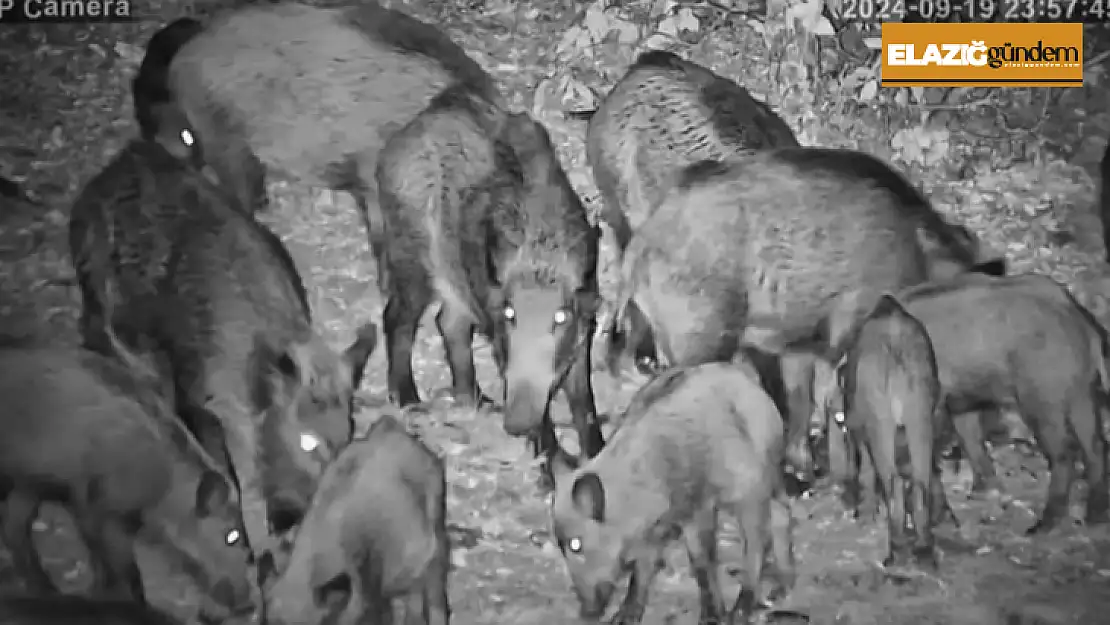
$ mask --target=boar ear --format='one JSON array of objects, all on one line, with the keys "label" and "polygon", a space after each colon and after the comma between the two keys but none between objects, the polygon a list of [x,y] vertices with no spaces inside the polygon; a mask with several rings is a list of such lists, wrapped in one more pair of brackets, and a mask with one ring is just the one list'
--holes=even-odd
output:
[{"label": "boar ear", "polygon": [[605,513],[605,495],[603,486],[599,476],[592,472],[585,472],[577,478],[572,489],[572,499],[579,512],[597,522],[604,522]]},{"label": "boar ear", "polygon": [[257,409],[266,409],[275,404],[275,396],[301,382],[303,378],[303,358],[299,344],[287,343],[280,345],[262,332],[256,332],[250,365],[248,369],[252,402]]},{"label": "boar ear", "polygon": [[378,333],[377,326],[372,323],[367,323],[358,330],[355,341],[345,350],[344,359],[350,367],[352,374],[351,378],[352,390],[357,390],[359,386],[368,360],[373,353],[378,342]]},{"label": "boar ear", "polygon": [[908,315],[908,314],[894,295],[885,292],[879,299],[870,314],[868,318],[879,318],[891,315]]},{"label": "boar ear", "polygon": [[231,496],[229,484],[223,476],[213,471],[206,471],[202,476],[197,486],[195,508],[197,515],[201,518],[206,518],[213,514],[215,510],[227,505]]},{"label": "boar ear", "polygon": [[254,363],[258,368],[260,372],[273,370],[286,377],[298,378],[301,370],[299,354],[295,344],[291,343],[280,344],[269,337],[263,332],[257,332],[254,337],[254,346],[253,351]]}]

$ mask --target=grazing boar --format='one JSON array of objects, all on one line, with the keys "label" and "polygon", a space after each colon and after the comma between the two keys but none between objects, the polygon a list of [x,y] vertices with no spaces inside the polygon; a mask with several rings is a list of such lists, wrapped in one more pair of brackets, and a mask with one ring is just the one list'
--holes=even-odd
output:
[{"label": "grazing boar", "polygon": [[[624,625],[641,623],[652,580],[660,566],[663,547],[679,536],[684,538],[701,599],[700,623],[721,622],[726,618],[750,619],[757,600],[768,543],[773,546],[779,594],[793,587],[792,519],[779,468],[782,461],[783,425],[777,410],[745,364],[710,363],[669,369],[652,380],[634,396],[618,430],[601,453],[577,469],[558,472],[552,513],[554,534],[565,561],[585,619],[595,621],[602,615],[620,578],[630,570],[629,590],[613,622]],[[719,579],[717,552],[717,509],[725,509],[737,519],[743,541],[742,587],[732,611],[727,610]]]},{"label": "grazing boar", "polygon": [[[858,457],[857,446],[868,456],[887,508],[888,524],[888,551],[884,565],[900,565],[914,561],[928,567],[937,566],[932,529],[944,510],[945,496],[934,446],[943,413],[939,411],[941,394],[934,351],[925,327],[902,307],[894,297],[885,294],[863,323],[841,370],[844,392],[844,423],[850,435],[847,455],[851,466]],[[906,537],[906,517],[912,517],[915,535],[912,544]],[[908,467],[899,465],[899,451],[908,450]]]},{"label": "grazing boar", "polygon": [[377,327],[367,323],[344,354],[337,354],[313,328],[306,292],[295,264],[279,238],[245,211],[238,210],[233,199],[190,167],[154,152],[142,141],[135,142],[86,186],[73,207],[70,226],[71,251],[83,297],[82,328],[87,346],[102,346],[110,319],[121,316],[130,320],[128,332],[154,345],[167,362],[167,374],[176,388],[176,410],[214,457],[228,465],[240,487],[245,526],[252,549],[260,555],[267,548],[269,523],[279,530],[296,522],[309,500],[325,464],[346,444],[352,434],[351,401],[364,367],[377,342]]},{"label": "grazing boar", "polygon": [[403,407],[419,403],[411,366],[412,348],[418,321],[434,298],[443,302],[436,320],[444,341],[456,401],[476,406],[490,403],[477,386],[471,345],[475,328],[489,339],[505,383],[505,430],[512,435],[528,435],[548,458],[560,451],[550,418],[550,403],[557,390],[566,394],[584,457],[596,455],[603,443],[597,418],[589,368],[591,341],[596,326],[598,233],[558,162],[546,130],[527,114],[509,114],[462,87],[442,92],[413,122],[397,133],[385,148],[378,175],[383,216],[391,237],[377,253],[387,302],[383,316],[389,352],[391,393]]},{"label": "grazing boar", "polygon": [[393,623],[393,599],[403,599],[406,624],[447,625],[450,614],[447,591],[450,551],[445,522],[446,473],[441,460],[388,414],[375,422],[366,438],[353,441],[328,468],[302,525],[298,528],[287,565],[269,588],[267,614],[270,622],[280,625],[329,622],[348,624],[384,625]]},{"label": "grazing boar", "polygon": [[1102,425],[1105,408],[1107,342],[1105,329],[1063,286],[1046,276],[1032,274],[998,277],[970,274],[954,280],[920,285],[897,295],[907,312],[924,324],[934,346],[945,411],[949,413],[976,478],[974,486],[977,491],[999,489],[992,462],[983,445],[981,412],[1014,409],[1022,416],[1048,461],[1051,474],[1047,502],[1039,520],[1030,529],[1031,533],[1055,528],[1068,517],[1068,495],[1072,481],[1076,449],[1084,461],[1085,477],[1089,490],[1086,517],[1088,523],[1107,523],[1110,506]]},{"label": "grazing boar", "polygon": [[440,90],[457,83],[498,103],[501,99],[494,80],[441,30],[403,13],[369,1],[339,8],[321,8],[295,2],[268,2],[238,7],[214,18],[203,31],[185,43],[169,62],[168,86],[204,146],[204,158],[242,207],[254,204],[265,171],[282,174],[307,184],[352,193],[366,223],[371,242],[381,237],[374,174],[379,153],[392,134],[412,120]]},{"label": "grazing boar", "polygon": [[163,382],[151,365],[115,343],[114,357],[74,347],[51,347],[24,341],[0,347],[0,390],[9,401],[0,412],[5,434],[0,440],[0,480],[5,507],[2,531],[18,572],[32,590],[50,592],[56,588],[41,564],[32,540],[31,527],[42,501],[56,501],[69,508],[90,553],[95,582],[101,590],[142,602],[146,599],[134,552],[136,539],[149,543],[193,579],[205,598],[201,613],[218,620],[252,610],[249,552],[242,530],[238,501],[232,482],[172,412],[172,397],[165,397]]},{"label": "grazing boar", "polygon": [[[634,308],[648,320],[661,355],[668,364],[678,366],[728,360],[742,347],[767,353],[812,352],[832,363],[838,360],[855,324],[872,309],[880,294],[967,271],[1004,272],[1004,260],[981,261],[981,253],[967,229],[947,223],[906,179],[872,156],[849,150],[817,148],[780,148],[736,156],[726,162],[705,161],[679,172],[662,202],[634,234],[622,263],[617,323]],[[794,470],[808,476],[812,463],[806,440],[812,405],[789,409],[787,457]],[[619,366],[622,347],[610,345],[610,366]]]}]

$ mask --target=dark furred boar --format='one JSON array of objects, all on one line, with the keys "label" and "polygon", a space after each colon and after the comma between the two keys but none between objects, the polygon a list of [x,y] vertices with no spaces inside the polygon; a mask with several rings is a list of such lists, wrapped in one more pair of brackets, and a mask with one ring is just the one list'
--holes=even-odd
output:
[{"label": "dark furred boar", "polygon": [[[603,200],[601,219],[612,228],[619,250],[624,251],[633,232],[661,200],[664,187],[676,170],[703,160],[721,160],[745,150],[795,146],[799,145],[789,126],[767,105],[754,99],[745,88],[699,65],[666,51],[655,50],[642,53],[592,114],[587,133],[587,156]],[[621,340],[621,333],[635,335],[634,349],[637,367],[645,374],[654,368],[656,359],[649,330],[636,308],[630,307],[625,317],[626,328],[611,328]]]},{"label": "dark furred boar", "polygon": [[266,167],[306,183],[351,193],[360,207],[372,241],[378,234],[374,173],[378,154],[390,136],[424,109],[433,96],[452,83],[460,83],[496,102],[500,97],[493,79],[441,30],[371,1],[336,9],[320,9],[291,1],[242,7],[218,17],[175,56],[170,68],[170,86],[205,146],[205,159],[245,203],[249,205],[252,158],[257,157]]},{"label": "dark furred boar", "polygon": [[444,303],[436,321],[444,340],[456,399],[478,404],[484,399],[475,380],[471,343],[475,328],[489,339],[506,385],[505,430],[514,435],[532,435],[538,450],[550,454],[558,450],[548,408],[553,392],[561,388],[566,394],[585,455],[592,458],[602,446],[588,367],[598,289],[596,274],[598,236],[558,162],[545,129],[527,114],[509,114],[463,88],[452,88],[437,96],[426,110],[393,138],[385,149],[378,174],[385,227],[390,236],[376,252],[388,301],[383,317],[390,355],[390,390],[402,407],[419,402],[411,367],[412,347],[419,318],[434,298]]},{"label": "dark furred boar", "polygon": [[510,305],[504,311],[507,329],[508,358],[505,370],[505,430],[512,435],[539,431],[538,450],[555,450],[549,411],[552,394],[561,388],[568,401],[583,457],[590,458],[598,453],[604,443],[596,416],[590,369],[592,340],[596,329],[596,313],[599,301],[597,271],[600,230],[589,223],[585,210],[557,159],[547,131],[536,121],[522,114],[509,117],[504,133],[522,162],[526,193],[520,213],[500,215],[500,229],[508,245],[502,247],[502,282]]},{"label": "dark furred boar", "polygon": [[443,338],[456,401],[476,405],[490,402],[478,387],[473,363],[472,340],[475,329],[492,341],[495,361],[503,369],[507,357],[502,340],[504,295],[499,279],[498,234],[493,216],[517,211],[524,194],[524,180],[519,159],[509,145],[497,139],[508,117],[499,109],[462,88],[445,89],[413,122],[397,133],[385,148],[377,175],[384,225],[390,236],[375,251],[379,269],[379,281],[387,301],[383,317],[389,352],[389,388],[392,400],[403,407],[421,402],[412,371],[412,349],[418,324],[426,308],[437,298],[443,303],[435,321]]},{"label": "dark furred boar", "polygon": [[[226,205],[230,199],[198,174],[198,170],[172,153],[170,144],[175,140],[160,133],[152,140],[137,139],[128,143],[105,168],[86,183],[72,206],[69,228],[69,246],[81,293],[82,309],[79,328],[86,346],[101,351],[108,349],[107,324],[125,297],[134,299],[153,295],[169,264],[173,240],[181,224],[194,211],[203,211],[202,204]],[[277,258],[295,272],[291,259],[283,251]],[[274,246],[280,248],[281,242],[266,230]],[[305,299],[303,288],[297,280],[301,300]]]},{"label": "dark furred boar", "polygon": [[132,82],[132,95],[135,115],[143,138],[151,139],[159,132],[159,110],[162,106],[173,103],[174,99],[168,84],[168,74],[170,63],[182,46],[203,30],[203,25],[195,19],[183,17],[168,24],[153,35],[147,45],[145,53],[137,73]]},{"label": "dark furred boar", "polygon": [[[900,565],[913,561],[929,567],[937,566],[932,529],[934,520],[942,514],[945,495],[934,450],[941,393],[934,351],[925,327],[915,319],[890,295],[884,295],[862,324],[855,342],[849,349],[841,372],[844,390],[844,422],[850,434],[847,454],[850,466],[858,458],[855,448],[858,444],[869,457],[887,507],[888,525],[888,551],[884,565]],[[898,465],[899,447],[908,448],[909,471]],[[905,535],[907,515],[912,518],[915,536],[911,544]]]},{"label": "dark furred boar", "polygon": [[[220,184],[216,171],[204,162],[204,152],[197,134],[169,89],[168,80],[169,66],[174,56],[182,46],[202,31],[202,23],[188,17],[175,20],[154,34],[148,43],[142,62],[132,82],[132,93],[135,117],[139,126],[141,139],[159,143],[171,156],[194,167],[215,183]],[[253,205],[245,207],[248,211],[267,204],[264,173],[256,159],[245,173],[251,177],[249,186],[253,193]]]},{"label": "dark furred boar", "polygon": [[149,365],[116,344],[113,357],[74,347],[48,347],[24,341],[0,348],[0,390],[8,400],[1,412],[5,434],[0,440],[0,483],[5,505],[2,531],[18,572],[33,591],[53,592],[55,587],[36,554],[30,529],[42,501],[55,501],[68,507],[89,550],[95,582],[101,591],[142,601],[146,600],[134,550],[136,538],[151,544],[178,569],[185,570],[205,596],[202,613],[216,620],[251,610],[250,553],[243,536],[234,485],[174,415],[168,397],[163,397],[161,379]]},{"label": "dark furred boar", "polygon": [[744,87],[704,67],[666,51],[654,50],[642,53],[604,99],[590,119],[587,136],[587,156],[603,200],[602,219],[613,229],[620,249],[625,249],[633,232],[659,202],[674,171],[704,160],[723,160],[747,150],[799,146],[798,142],[790,128],[769,106],[754,99]]},{"label": "dark furred boar", "polygon": [[[623,422],[601,453],[576,471],[557,474],[552,527],[565,561],[585,619],[597,620],[606,609],[619,578],[631,571],[629,590],[613,622],[624,625],[641,622],[652,581],[662,562],[662,551],[672,539],[684,537],[701,599],[700,623],[732,621],[736,616],[749,620],[757,599],[767,545],[773,545],[779,593],[789,591],[794,579],[791,512],[783,490],[780,469],[784,428],[777,409],[744,364],[711,363],[690,367],[676,367],[663,372],[638,391],[623,418]],[[717,545],[717,508],[725,509],[737,519],[744,546],[742,588],[732,612],[727,611],[718,576]]]},{"label": "dark furred boar", "polygon": [[180,625],[179,621],[169,615],[144,604],[132,601],[71,595],[9,595],[0,597],[0,625]]},{"label": "dark furred boar", "polygon": [[403,598],[407,624],[448,625],[450,612],[447,591],[451,551],[445,525],[445,469],[441,460],[388,414],[375,422],[366,438],[354,440],[327,469],[297,534],[287,566],[268,592],[267,617],[275,625],[298,625],[304,623],[360,623],[382,625],[393,623],[392,599]]},{"label": "dark furred boar", "polygon": [[[860,453],[859,445],[850,441],[844,421],[843,404],[843,394],[840,390],[843,386],[842,366],[836,369],[839,387],[829,396],[826,436],[824,441],[827,445],[831,479],[842,486],[841,499],[856,519],[865,518],[874,520],[879,514],[878,486],[870,458]],[[934,421],[934,454],[942,466],[944,461],[955,460],[958,473],[962,452],[952,420],[946,417]],[[995,412],[980,413],[988,440],[996,444],[1006,444],[1012,441],[1009,424],[1001,420]],[[956,520],[947,499],[939,500],[934,496],[933,521],[934,527],[948,519]],[[910,473],[908,453],[903,443],[898,449],[896,456],[900,469],[906,474]],[[982,478],[975,472],[976,481]],[[972,438],[976,443],[982,439]]]},{"label": "dark furred boar", "polygon": [[[1004,271],[1004,262],[996,259],[977,266],[979,252],[967,230],[947,223],[908,181],[879,160],[857,151],[817,148],[791,148],[755,152],[724,162],[702,162],[683,170],[657,210],[636,230],[623,261],[617,319],[630,302],[648,318],[663,358],[673,366],[729,359],[742,344],[767,352],[810,351],[835,362],[856,322],[872,309],[880,295],[928,280],[971,270]],[[790,410],[787,457],[796,470],[808,473],[811,457],[806,451],[809,411]]]},{"label": "dark furred boar", "polygon": [[[314,332],[304,288],[293,261],[279,239],[263,225],[235,207],[226,195],[188,167],[155,166],[145,157],[122,158],[88,186],[73,208],[70,238],[86,307],[97,306],[100,320],[84,327],[103,327],[105,311],[134,320],[135,332],[148,338],[168,359],[177,391],[177,410],[213,455],[225,449],[241,491],[245,527],[255,552],[266,549],[267,515],[278,525],[293,523],[308,501],[323,466],[352,436],[351,399],[378,334],[372,323],[364,327],[344,355],[337,354]],[[281,493],[281,501],[263,502],[263,492]]]},{"label": "dark furred boar", "polygon": [[1105,459],[1105,444],[1101,428],[1107,382],[1105,330],[1071,295],[1066,288],[1045,276],[1030,274],[1002,278],[970,274],[951,281],[926,284],[905,291],[897,296],[905,309],[925,326],[934,347],[946,411],[950,414],[976,475],[976,490],[998,489],[993,464],[983,445],[979,413],[984,410],[1013,409],[1020,413],[1046,456],[1051,474],[1046,505],[1040,519],[1029,531],[1050,530],[1068,517],[1068,494],[1072,482],[1076,449],[1082,454],[1088,487],[1087,523],[1105,523],[1110,505]]}]

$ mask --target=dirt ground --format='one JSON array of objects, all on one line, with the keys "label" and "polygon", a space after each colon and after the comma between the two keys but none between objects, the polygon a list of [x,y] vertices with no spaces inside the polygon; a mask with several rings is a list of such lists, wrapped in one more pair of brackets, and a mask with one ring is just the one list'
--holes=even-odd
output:
[{"label": "dirt ground", "polygon": [[[822,492],[795,505],[799,583],[783,606],[806,613],[814,624],[1030,625],[1110,622],[1110,530],[1080,528],[1032,541],[1022,534],[1041,505],[1047,482],[1043,460],[1004,447],[995,454],[1010,497],[1003,501],[968,500],[968,475],[948,472],[948,491],[962,527],[941,529],[943,558],[939,575],[892,581],[877,573],[886,530],[877,523],[853,523],[832,493]],[[64,237],[68,204],[81,183],[89,178],[133,131],[126,88],[138,59],[136,50],[162,22],[153,18],[140,24],[123,26],[0,27],[0,112],[0,174],[21,181],[38,203],[0,198],[0,314],[11,327],[38,328],[53,340],[73,342],[77,303]],[[556,549],[549,540],[547,503],[534,488],[536,471],[522,441],[506,437],[496,415],[459,411],[443,405],[428,414],[404,417],[448,462],[450,523],[475,539],[456,546],[451,595],[455,623],[557,624],[577,622],[577,606]],[[263,218],[284,238],[311,292],[315,320],[337,347],[345,344],[362,321],[380,319],[382,304],[362,227],[348,196],[291,187],[274,181],[275,208]],[[498,77],[518,104],[540,69],[537,50],[554,45],[567,11],[546,7],[517,38],[506,37],[505,19],[481,17],[453,5],[445,8],[402,7],[443,25]],[[696,623],[697,593],[680,549],[674,549],[669,566],[657,579],[646,623]],[[48,510],[35,536],[59,580],[69,589],[80,590],[86,579],[81,548],[63,514]],[[440,340],[431,323],[424,323],[418,348],[419,383],[426,398],[449,386]],[[193,601],[151,553],[143,553],[151,600],[189,615]],[[384,355],[374,355],[360,394],[359,420],[369,422],[385,408]],[[601,412],[619,411],[642,379],[616,380],[597,372],[595,386]],[[479,373],[491,396],[499,392],[487,348],[480,347]],[[730,573],[738,559],[731,520],[723,533],[722,559]],[[584,158],[577,154],[566,161],[580,176]],[[1079,169],[1090,169],[1089,149],[1080,164]],[[161,13],[163,19],[181,14],[169,7]],[[557,406],[557,418],[567,421],[564,405]],[[1070,200],[1088,204],[1091,197],[1078,195]],[[1039,188],[1021,190],[1035,197]]]}]

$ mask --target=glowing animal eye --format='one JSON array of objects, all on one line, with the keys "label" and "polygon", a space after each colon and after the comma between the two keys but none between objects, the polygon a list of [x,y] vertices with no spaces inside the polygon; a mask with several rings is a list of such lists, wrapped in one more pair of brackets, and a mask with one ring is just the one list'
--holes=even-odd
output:
[{"label": "glowing animal eye", "polygon": [[193,134],[190,130],[186,129],[182,129],[180,133],[180,138],[183,144],[187,147],[193,147],[195,143],[195,139]]},{"label": "glowing animal eye", "polygon": [[503,314],[506,320],[514,320],[516,315],[515,310],[512,306],[505,306],[503,310]]},{"label": "glowing animal eye", "polygon": [[580,538],[575,537],[570,539],[567,544],[568,550],[573,553],[580,553],[582,549],[582,543]]},{"label": "glowing animal eye", "polygon": [[239,542],[241,535],[238,529],[233,529],[228,531],[225,537],[226,544],[230,546],[234,545]]},{"label": "glowing animal eye", "polygon": [[556,325],[561,325],[567,322],[569,318],[569,314],[564,310],[561,309],[556,311],[554,315],[553,320]]},{"label": "glowing animal eye", "polygon": [[308,433],[302,433],[300,436],[300,447],[305,452],[311,452],[317,449],[320,444],[319,438],[312,434]]},{"label": "glowing animal eye", "polygon": [[834,420],[839,424],[843,424],[845,419],[845,415],[843,411],[836,411],[834,414]]}]

